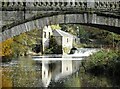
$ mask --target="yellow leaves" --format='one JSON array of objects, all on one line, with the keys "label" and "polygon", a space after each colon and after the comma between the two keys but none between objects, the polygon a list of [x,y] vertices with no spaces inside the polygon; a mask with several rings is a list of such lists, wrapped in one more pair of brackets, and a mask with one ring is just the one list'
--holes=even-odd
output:
[{"label": "yellow leaves", "polygon": [[11,89],[13,88],[9,88],[12,87],[13,83],[12,85],[12,80],[10,76],[11,71],[10,70],[9,68],[3,68],[2,73],[0,74],[4,74],[2,76],[2,87],[4,88],[5,87],[10,87],[8,88]]},{"label": "yellow leaves", "polygon": [[60,28],[59,24],[55,25],[51,25],[51,28],[54,30],[61,29],[61,26]]},{"label": "yellow leaves", "polygon": [[12,52],[11,47],[11,43],[12,45],[13,39],[11,38],[1,43],[0,44],[0,56],[9,56]]}]

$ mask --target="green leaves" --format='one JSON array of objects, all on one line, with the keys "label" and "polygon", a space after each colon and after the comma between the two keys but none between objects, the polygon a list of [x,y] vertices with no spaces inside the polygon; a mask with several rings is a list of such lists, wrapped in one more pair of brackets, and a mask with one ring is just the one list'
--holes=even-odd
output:
[{"label": "green leaves", "polygon": [[[84,65],[86,70],[88,71],[92,71],[92,73],[95,73],[96,71],[102,73],[108,73],[110,70],[112,75],[114,73],[119,73],[120,75],[120,70],[116,67],[118,67],[118,64],[120,67],[120,58],[119,51],[116,52],[115,50],[109,50],[111,49],[107,50],[102,50],[94,54],[88,58],[86,59],[88,60],[84,61]],[[118,71],[115,70],[117,69]]]},{"label": "green leaves", "polygon": [[32,30],[29,32],[23,33],[18,36],[16,36],[13,38],[14,42],[12,44],[12,48],[14,57],[19,57],[17,56],[23,55],[24,56],[28,50],[32,50],[32,45],[37,43],[38,38],[40,41],[40,34],[39,30],[35,29],[33,30]]},{"label": "green leaves", "polygon": [[51,37],[49,43],[49,47],[46,49],[44,53],[47,54],[62,54],[62,45],[58,45],[55,38],[52,36]]},{"label": "green leaves", "polygon": [[51,28],[54,30],[61,29],[61,26],[60,28],[59,24],[55,25],[51,25]]}]

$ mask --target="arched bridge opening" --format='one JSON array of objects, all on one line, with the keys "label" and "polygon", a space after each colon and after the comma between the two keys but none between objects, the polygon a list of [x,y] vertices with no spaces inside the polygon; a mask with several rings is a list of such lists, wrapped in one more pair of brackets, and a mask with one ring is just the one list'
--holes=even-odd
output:
[{"label": "arched bridge opening", "polygon": [[112,15],[105,13],[104,14],[99,12],[90,12],[82,11],[84,12],[78,11],[63,11],[61,12],[48,12],[37,15],[34,16],[25,20],[14,22],[12,24],[6,25],[2,27],[2,41],[6,40],[7,39],[20,34],[34,29],[37,28],[37,29],[41,29],[45,26],[47,25],[62,24],[71,24],[69,23],[75,24],[79,24],[84,25],[91,26],[104,29],[106,30],[120,34],[120,16],[116,15]]}]

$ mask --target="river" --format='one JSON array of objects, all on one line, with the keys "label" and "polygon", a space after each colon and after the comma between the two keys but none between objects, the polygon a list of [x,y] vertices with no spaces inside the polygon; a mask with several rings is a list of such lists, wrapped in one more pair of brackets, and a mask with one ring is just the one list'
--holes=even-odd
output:
[{"label": "river", "polygon": [[109,78],[103,75],[99,76],[97,76],[90,74],[81,72],[79,69],[81,65],[81,60],[84,60],[84,58],[90,55],[93,55],[91,54],[100,50],[98,49],[84,48],[80,48],[79,51],[74,54],[68,55],[53,55],[35,56],[21,57],[17,60],[14,60],[8,63],[1,64],[2,68],[2,86],[5,87],[51,87],[69,87],[67,88],[74,87],[116,87],[117,85],[113,80],[112,78]]}]

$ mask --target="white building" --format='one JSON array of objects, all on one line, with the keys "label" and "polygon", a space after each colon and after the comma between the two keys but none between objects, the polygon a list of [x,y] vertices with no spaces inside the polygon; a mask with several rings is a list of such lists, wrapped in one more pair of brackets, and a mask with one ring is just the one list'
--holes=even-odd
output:
[{"label": "white building", "polygon": [[52,34],[52,28],[50,26],[46,26],[43,28],[42,41],[43,51],[44,53],[45,48],[49,47],[49,41],[50,37]]},{"label": "white building", "polygon": [[[70,34],[64,31],[60,30],[53,30],[53,35],[55,38],[59,46],[60,44],[62,47],[63,53],[65,53],[65,50],[69,50],[73,47],[73,38],[74,40],[73,35]],[[68,52],[69,52],[70,51],[68,51]]]},{"label": "white building", "polygon": [[43,49],[43,53],[45,50],[45,48],[49,47],[49,42],[50,36],[53,36],[56,40],[57,44],[62,46],[63,53],[66,51],[64,50],[68,50],[67,54],[68,53],[69,53],[70,50],[73,46],[73,44],[78,42],[78,38],[75,36],[71,34],[61,30],[51,30],[53,29],[49,26],[45,26],[43,29],[43,35],[42,39]]}]

